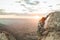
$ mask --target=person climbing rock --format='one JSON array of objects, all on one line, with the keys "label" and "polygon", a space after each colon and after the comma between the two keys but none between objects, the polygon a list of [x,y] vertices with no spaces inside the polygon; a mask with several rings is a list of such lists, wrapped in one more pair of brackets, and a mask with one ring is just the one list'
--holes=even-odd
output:
[{"label": "person climbing rock", "polygon": [[41,34],[45,31],[44,27],[45,19],[47,18],[43,17],[42,17],[40,21],[39,19],[38,28],[38,34],[39,38],[37,39],[41,40],[42,37],[39,36],[44,36]]}]

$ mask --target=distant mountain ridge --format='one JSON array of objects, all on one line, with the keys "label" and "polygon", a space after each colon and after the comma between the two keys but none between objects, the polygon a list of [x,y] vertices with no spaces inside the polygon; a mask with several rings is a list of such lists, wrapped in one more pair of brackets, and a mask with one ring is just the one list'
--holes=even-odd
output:
[{"label": "distant mountain ridge", "polygon": [[12,13],[0,12],[0,15],[16,15],[27,16],[44,16],[44,14],[34,13]]}]

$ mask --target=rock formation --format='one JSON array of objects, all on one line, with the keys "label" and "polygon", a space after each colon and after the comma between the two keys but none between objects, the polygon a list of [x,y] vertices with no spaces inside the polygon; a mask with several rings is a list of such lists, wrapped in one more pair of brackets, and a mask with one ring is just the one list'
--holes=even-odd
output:
[{"label": "rock formation", "polygon": [[[60,40],[60,12],[58,11],[53,12],[48,15],[48,17],[46,17],[46,20],[44,22],[43,26],[41,26],[41,24],[40,24],[41,22],[40,21],[38,27],[40,27],[40,29],[38,28],[39,30],[38,30],[38,34],[40,35],[38,37],[40,38],[38,40]],[[40,29],[42,29],[41,31]],[[43,28],[42,28],[43,27]],[[44,31],[43,31],[44,30]],[[42,31],[42,32],[41,32]]]}]

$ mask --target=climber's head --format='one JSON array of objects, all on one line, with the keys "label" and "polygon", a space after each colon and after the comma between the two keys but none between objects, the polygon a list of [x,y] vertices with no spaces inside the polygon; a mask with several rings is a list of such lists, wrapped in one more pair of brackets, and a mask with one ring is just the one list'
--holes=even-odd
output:
[{"label": "climber's head", "polygon": [[46,18],[44,17],[42,17],[39,21],[39,22],[44,23],[44,22]]}]

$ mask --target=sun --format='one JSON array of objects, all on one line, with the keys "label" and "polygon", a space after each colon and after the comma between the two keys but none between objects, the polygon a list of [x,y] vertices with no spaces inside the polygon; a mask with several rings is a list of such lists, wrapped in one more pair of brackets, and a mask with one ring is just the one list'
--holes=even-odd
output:
[{"label": "sun", "polygon": [[40,16],[35,16],[35,19],[40,19]]}]

